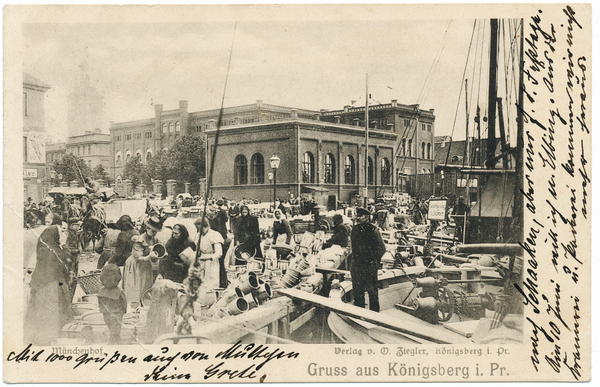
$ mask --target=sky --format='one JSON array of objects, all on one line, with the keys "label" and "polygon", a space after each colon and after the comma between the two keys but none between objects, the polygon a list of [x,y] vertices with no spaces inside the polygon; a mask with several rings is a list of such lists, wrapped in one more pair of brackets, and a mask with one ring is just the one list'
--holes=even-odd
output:
[{"label": "sky", "polygon": [[[46,95],[46,128],[53,141],[66,139],[67,128],[67,96],[75,83],[82,61],[87,60],[92,85],[104,96],[102,131],[108,133],[110,121],[121,122],[154,117],[154,104],[162,104],[164,110],[177,109],[179,100],[188,100],[190,112],[219,108],[225,91],[224,107],[255,103],[257,99],[269,104],[317,110],[323,109],[336,110],[355,101],[355,105],[364,106],[367,81],[372,104],[389,103],[393,98],[406,105],[418,103],[422,109],[436,109],[436,135],[451,135],[454,127],[454,138],[464,138],[465,111],[463,79],[474,23],[474,19],[387,20],[308,21],[272,21],[145,23],[128,22],[110,23],[44,23],[26,24],[23,30],[23,70],[52,86]],[[483,56],[472,51],[470,61]],[[476,36],[471,44],[473,51],[477,41]],[[483,34],[482,23],[476,29]]]}]

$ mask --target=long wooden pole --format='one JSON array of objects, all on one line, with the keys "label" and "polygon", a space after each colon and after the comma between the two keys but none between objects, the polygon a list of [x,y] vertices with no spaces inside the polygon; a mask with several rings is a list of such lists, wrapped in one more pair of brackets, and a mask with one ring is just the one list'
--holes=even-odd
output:
[{"label": "long wooden pole", "polygon": [[369,107],[368,79],[368,72],[366,75],[366,82],[365,115],[365,145],[364,168],[364,207],[367,208],[368,202],[368,158],[369,136],[369,125],[368,123],[369,119],[369,115],[368,111]]}]

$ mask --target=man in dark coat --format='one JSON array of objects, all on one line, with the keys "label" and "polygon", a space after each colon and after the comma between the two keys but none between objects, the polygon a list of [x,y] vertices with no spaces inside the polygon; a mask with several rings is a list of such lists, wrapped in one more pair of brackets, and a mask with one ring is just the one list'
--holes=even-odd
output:
[{"label": "man in dark coat", "polygon": [[339,214],[333,215],[334,228],[332,237],[325,242],[322,247],[324,249],[328,248],[334,245],[338,245],[342,247],[348,247],[348,238],[350,233],[349,226],[343,224],[343,217]]},{"label": "man in dark coat", "polygon": [[353,288],[354,305],[365,308],[365,291],[369,296],[369,300],[370,310],[379,312],[380,308],[379,303],[377,274],[380,264],[381,258],[385,252],[386,248],[378,228],[370,222],[370,215],[369,211],[363,208],[358,208],[356,212],[356,224],[352,230],[351,236],[352,252],[351,273]]}]

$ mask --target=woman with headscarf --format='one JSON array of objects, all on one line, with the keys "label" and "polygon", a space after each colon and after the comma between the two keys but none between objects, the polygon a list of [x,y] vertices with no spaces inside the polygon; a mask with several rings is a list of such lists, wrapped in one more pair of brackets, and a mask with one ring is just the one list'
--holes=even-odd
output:
[{"label": "woman with headscarf", "polygon": [[258,219],[250,214],[249,206],[243,205],[240,209],[240,215],[237,222],[237,235],[235,236],[236,244],[244,244],[247,251],[251,254],[256,253],[255,258],[263,258],[263,255],[260,243],[261,241]]},{"label": "woman with headscarf", "polygon": [[286,235],[285,244],[290,245],[293,234],[289,222],[283,213],[280,209],[275,209],[274,214],[275,220],[273,224],[273,244],[277,244],[277,240],[280,235]]},{"label": "woman with headscarf", "polygon": [[151,262],[157,258],[156,252],[152,251],[153,246],[158,242],[156,235],[162,229],[162,224],[158,217],[153,216],[145,220],[145,232],[132,238],[133,245],[131,254],[127,259],[124,266],[123,275],[123,286],[126,297],[128,303],[135,302],[141,303],[143,294],[152,287],[154,280],[154,276]]},{"label": "woman with headscarf", "polygon": [[119,267],[124,266],[125,262],[130,255],[133,247],[133,242],[132,238],[135,236],[139,236],[139,231],[135,229],[132,219],[129,215],[122,215],[116,223],[115,225],[116,229],[120,231],[114,246],[114,252],[111,251],[109,246],[105,246],[106,249],[102,254],[98,261],[97,268],[100,269],[107,263],[112,263]]},{"label": "woman with headscarf", "polygon": [[40,236],[37,245],[37,260],[30,284],[30,297],[24,320],[24,336],[25,342],[40,346],[50,346],[54,340],[58,338],[63,326],[74,318],[71,307],[72,295],[70,288],[75,286],[72,257],[67,249],[62,247],[66,244],[66,231],[61,225],[52,225],[45,229]]},{"label": "woman with headscarf", "polygon": [[215,289],[220,287],[220,268],[219,261],[223,254],[223,245],[224,241],[220,233],[211,229],[209,220],[205,217],[200,217],[195,221],[195,225],[198,231],[198,238],[196,241],[197,250],[196,254],[199,264],[198,270],[200,274],[200,278],[203,286],[210,290]]},{"label": "woman with headscarf", "polygon": [[167,255],[160,261],[159,272],[163,278],[179,283],[183,283],[183,281],[186,277],[188,272],[189,264],[184,261],[180,255],[185,250],[188,248],[195,251],[196,247],[195,243],[189,240],[189,233],[186,227],[180,223],[173,226],[171,238],[167,242],[165,247]]}]

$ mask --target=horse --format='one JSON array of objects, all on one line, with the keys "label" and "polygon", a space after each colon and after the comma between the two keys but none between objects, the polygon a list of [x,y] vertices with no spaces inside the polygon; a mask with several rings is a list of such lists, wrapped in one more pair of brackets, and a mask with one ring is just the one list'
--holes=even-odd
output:
[{"label": "horse", "polygon": [[83,219],[81,228],[80,239],[80,244],[84,250],[91,241],[95,250],[96,241],[101,239],[103,235],[103,230],[107,229],[105,210],[101,207],[95,206],[90,204]]}]

